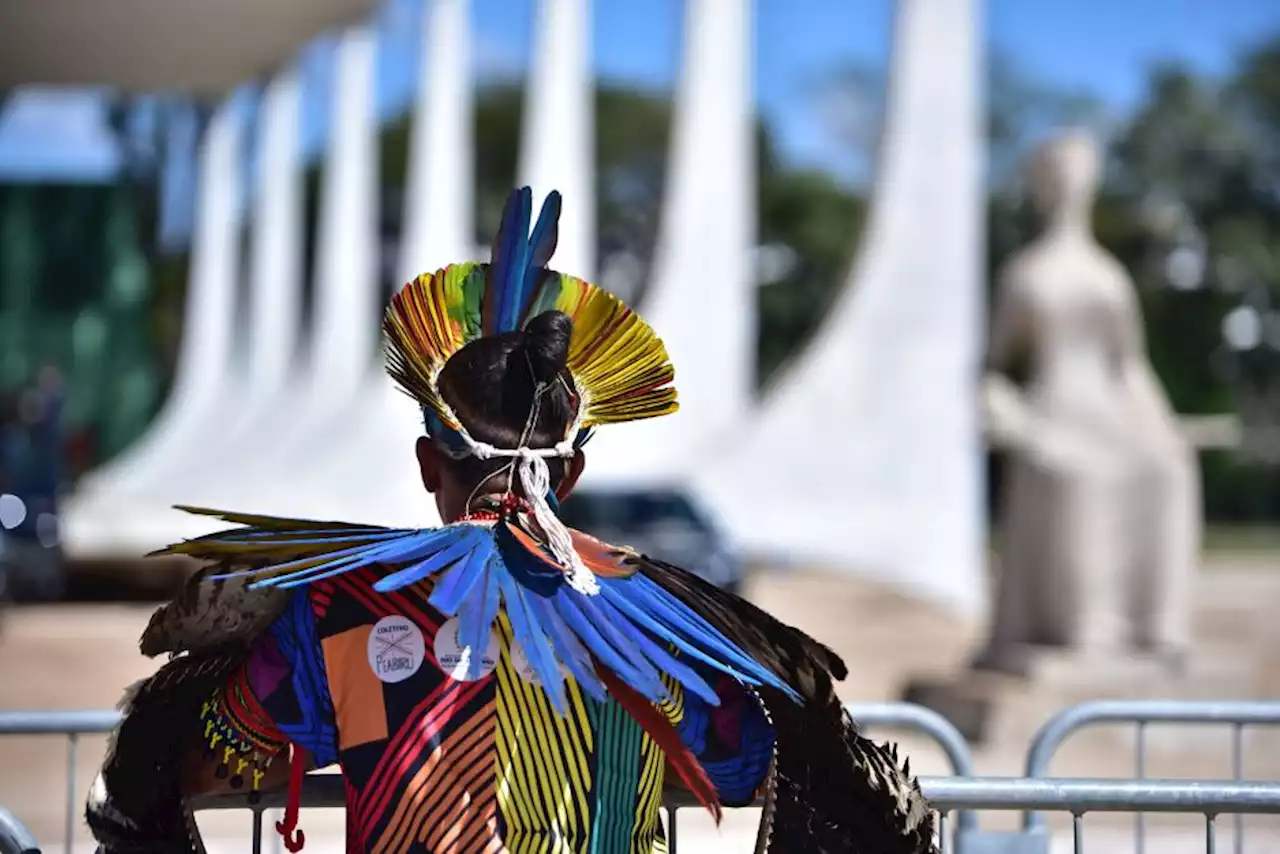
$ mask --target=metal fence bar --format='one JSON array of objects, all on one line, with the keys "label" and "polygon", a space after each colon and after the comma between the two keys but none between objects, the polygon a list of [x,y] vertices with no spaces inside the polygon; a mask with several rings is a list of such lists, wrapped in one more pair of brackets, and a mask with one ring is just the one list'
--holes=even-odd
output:
[{"label": "metal fence bar", "polygon": [[[68,771],[65,852],[71,853],[77,812],[75,791],[76,743],[80,734],[102,734],[110,732],[119,720],[119,712],[112,710],[33,710],[29,711],[0,711],[0,735],[65,735],[68,739]],[[968,743],[952,724],[936,712],[918,705],[902,703],[852,703],[845,706],[859,726],[907,729],[928,737],[935,742],[944,753],[953,772],[959,776],[972,776],[974,766]],[[956,819],[961,829],[976,827],[977,816],[968,811],[962,811]],[[668,820],[673,833],[676,822],[673,812]],[[256,820],[260,828],[261,813],[255,809]]]},{"label": "metal fence bar", "polygon": [[1131,780],[1052,778],[931,778],[921,780],[925,795],[940,811],[960,809],[989,810],[1044,810],[1067,811],[1077,815],[1095,812],[1141,812],[1225,814],[1280,814],[1280,782],[1171,780]]},{"label": "metal fence bar", "polygon": [[[1280,702],[1252,701],[1136,701],[1096,701],[1075,706],[1058,713],[1041,727],[1034,738],[1027,754],[1026,778],[1045,778],[1054,755],[1067,738],[1084,727],[1106,724],[1133,724],[1136,728],[1135,772],[1140,781],[1146,776],[1146,734],[1148,725],[1155,723],[1166,724],[1231,725],[1233,734],[1232,749],[1233,781],[1243,781],[1243,727],[1248,726],[1280,726]],[[1032,810],[1024,815],[1024,828],[1028,831],[1039,831],[1045,827],[1045,816]],[[1235,813],[1235,854],[1242,854],[1244,834],[1243,815]],[[1135,818],[1137,851],[1141,854],[1145,849],[1145,821],[1140,812]],[[1207,831],[1211,838],[1214,832],[1211,826]]]},{"label": "metal fence bar", "polygon": [[64,843],[65,851],[69,854],[73,850],[76,819],[76,811],[74,805],[76,801],[75,792],[77,747],[79,735],[76,731],[67,734],[67,773],[66,806],[64,836]]},{"label": "metal fence bar", "polygon": [[[1136,740],[1135,777],[1140,780],[1146,778],[1146,756],[1147,752],[1146,737],[1146,721],[1139,721],[1137,725]],[[1136,854],[1145,854],[1146,828],[1145,813],[1139,813],[1135,814],[1136,839]]]},{"label": "metal fence bar", "polygon": [[0,710],[0,736],[11,735],[41,735],[108,734],[120,720],[120,713],[114,709],[102,710]]},{"label": "metal fence bar", "polygon": [[67,781],[64,823],[64,854],[72,854],[78,813],[75,786],[79,735],[85,734],[105,734],[111,732],[121,716],[117,710],[77,710],[23,711],[0,711],[0,735],[63,735],[67,740]]},{"label": "metal fence bar", "polygon": [[[1069,812],[1073,817],[1073,844],[1078,852],[1083,848],[1083,816],[1088,813],[1107,812],[1203,813],[1206,817],[1206,851],[1214,852],[1216,816],[1224,814],[1280,814],[1280,783],[1221,781],[925,777],[920,779],[922,790],[938,812],[943,851],[949,850],[945,817],[952,811],[996,810],[1010,811],[1047,810]],[[335,808],[344,806],[345,791],[339,774],[313,774],[305,778],[302,801],[307,808]],[[663,800],[669,816],[669,851],[677,852],[674,816],[681,809],[697,805],[685,791],[669,790]],[[249,809],[245,794],[207,796],[193,801],[194,809]],[[287,796],[283,791],[264,793],[261,802],[253,808],[256,817],[262,810],[283,806]],[[255,840],[254,854],[260,854],[260,840]]]},{"label": "metal fence bar", "polygon": [[[1243,725],[1237,722],[1232,725],[1232,766],[1233,780],[1240,781],[1244,780],[1243,757]],[[1237,814],[1233,817],[1235,826],[1234,846],[1236,854],[1243,854],[1243,841],[1244,835],[1243,816]]]}]

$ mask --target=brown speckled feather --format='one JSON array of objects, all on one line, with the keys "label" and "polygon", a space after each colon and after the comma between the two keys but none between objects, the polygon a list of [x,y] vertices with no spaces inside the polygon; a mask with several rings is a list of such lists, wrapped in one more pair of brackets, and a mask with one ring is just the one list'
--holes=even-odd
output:
[{"label": "brown speckled feather", "polygon": [[[205,562],[173,600],[156,610],[140,640],[140,650],[149,656],[218,647],[230,643],[247,643],[267,628],[288,603],[290,590],[271,587],[250,589],[254,576],[219,579],[213,577],[312,557],[318,562],[348,544],[319,541],[308,533],[318,529],[361,535],[386,530],[373,526],[279,518],[182,506],[178,508],[194,514],[215,517],[239,527],[171,545],[154,552],[153,556],[188,556]],[[242,540],[247,525],[266,535],[249,546]]]},{"label": "brown speckled feather", "polygon": [[171,601],[155,611],[141,637],[139,645],[142,653],[150,657],[165,653],[172,654],[221,646],[231,643],[247,643],[266,630],[287,604],[290,591],[275,588],[249,589],[250,578],[215,579],[211,576],[246,567],[229,559],[199,569],[188,579],[182,591]]}]

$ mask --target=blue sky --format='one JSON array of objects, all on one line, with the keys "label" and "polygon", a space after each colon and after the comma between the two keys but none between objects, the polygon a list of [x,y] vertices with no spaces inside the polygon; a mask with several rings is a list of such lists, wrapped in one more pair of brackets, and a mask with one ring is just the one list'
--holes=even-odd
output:
[{"label": "blue sky", "polygon": [[[1140,100],[1147,68],[1159,61],[1178,60],[1206,73],[1224,73],[1240,48],[1280,30],[1280,3],[1275,0],[986,0],[984,27],[991,46],[1011,54],[1024,70],[1046,84],[1093,93],[1120,115]],[[848,155],[834,138],[814,91],[834,70],[850,64],[883,70],[889,48],[892,0],[756,0],[755,81],[759,110],[773,126],[784,154],[794,162],[839,170]],[[91,179],[110,173],[117,162],[109,138],[101,130],[102,99],[94,92],[45,90],[21,95],[0,120],[0,177]],[[656,89],[670,89],[677,78],[684,0],[598,0],[593,5],[594,62],[600,77]],[[472,0],[474,74],[479,78],[519,75],[529,61],[534,0]],[[416,84],[418,32],[421,21],[420,0],[389,0],[378,22],[383,39],[379,62],[379,104],[384,115],[396,114],[411,99]],[[313,150],[323,143],[332,44],[322,41],[304,53],[306,146]]]}]

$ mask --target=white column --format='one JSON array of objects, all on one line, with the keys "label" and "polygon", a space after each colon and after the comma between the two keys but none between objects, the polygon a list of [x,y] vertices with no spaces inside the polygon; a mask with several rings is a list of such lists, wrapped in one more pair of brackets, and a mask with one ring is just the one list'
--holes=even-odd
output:
[{"label": "white column", "polygon": [[475,183],[473,144],[473,88],[470,44],[469,3],[465,0],[428,0],[423,31],[423,61],[411,136],[398,281],[401,285],[422,273],[431,272],[448,264],[471,259],[474,249],[473,218]]},{"label": "white column", "polygon": [[675,365],[682,409],[674,415],[642,423],[610,426],[591,440],[585,483],[679,478],[740,427],[751,405],[755,358],[756,300],[750,254],[755,238],[756,209],[751,61],[752,28],[751,7],[747,0],[688,0],[683,66],[676,104],[671,157],[653,280],[639,309],[663,339]]},{"label": "white column", "polygon": [[235,97],[221,104],[205,131],[200,150],[198,197],[182,337],[173,387],[162,410],[144,435],[121,455],[83,480],[82,493],[101,493],[105,500],[124,495],[147,495],[164,486],[171,474],[186,467],[216,430],[213,419],[221,412],[231,372],[235,334],[236,283],[239,272],[239,218],[241,209],[243,106]]},{"label": "white column", "polygon": [[314,397],[321,409],[344,405],[360,389],[377,357],[378,319],[382,300],[377,276],[378,232],[378,129],[375,110],[376,37],[370,28],[361,26],[345,33],[338,49],[337,77],[331,118],[329,148],[324,167],[316,258],[317,294],[311,337],[309,378]]},{"label": "white column", "polygon": [[302,211],[302,175],[300,151],[300,87],[296,68],[283,71],[268,85],[263,100],[251,254],[249,336],[245,347],[247,370],[240,429],[249,429],[278,403],[291,377],[299,335],[301,304]]},{"label": "white column", "polygon": [[976,380],[982,337],[983,110],[980,93],[980,0],[899,0],[886,115],[874,193],[861,253],[848,284],[813,342],[776,383],[756,420],[727,455],[703,471],[698,483],[747,549],[810,562],[825,562],[874,577],[967,612],[980,612],[985,598],[984,516]]},{"label": "white column", "polygon": [[213,490],[216,484],[238,483],[259,473],[261,466],[244,452],[270,444],[292,391],[301,317],[302,173],[300,151],[301,95],[297,69],[286,69],[266,86],[259,108],[259,133],[253,191],[247,316],[240,318],[248,333],[234,357],[233,395],[221,418],[217,435],[208,442],[193,466],[172,482],[161,503],[190,503]]},{"label": "white column", "polygon": [[[423,30],[424,59],[410,145],[403,230],[398,267],[400,284],[454,262],[470,259],[474,252],[472,232],[474,185],[469,10],[467,0],[430,0]],[[414,443],[422,431],[421,414],[411,399],[397,390],[379,363],[373,371],[366,371],[361,393],[348,397],[350,420],[333,445],[296,474],[291,494],[272,501],[271,511],[291,513],[404,526],[434,525],[440,521],[431,499],[422,486],[414,455]],[[375,322],[367,328],[375,335],[380,327]]]},{"label": "white column", "polygon": [[[359,404],[377,357],[378,317],[381,299],[376,273],[377,233],[377,130],[374,113],[376,40],[369,28],[361,26],[344,33],[338,46],[329,147],[324,166],[316,265],[316,298],[306,352],[291,373],[281,350],[267,356],[288,378],[273,408],[243,434],[221,447],[216,439],[190,428],[190,435],[203,445],[206,477],[176,479],[145,503],[119,511],[90,543],[83,537],[79,553],[135,554],[184,537],[206,533],[222,525],[165,509],[174,502],[306,516],[318,503],[306,480],[312,468],[352,453],[352,438],[367,414]],[[235,397],[222,400],[206,417],[205,427],[221,431],[245,401]],[[255,291],[255,299],[275,305],[277,329],[283,328],[284,301]],[[261,257],[255,273],[281,263]],[[254,331],[267,334],[267,320],[260,315]],[[234,186],[232,181],[222,181],[222,189]],[[189,319],[187,329],[199,328]]]},{"label": "white column", "polygon": [[[314,270],[315,296],[306,348],[297,359],[281,359],[282,353],[270,354],[271,342],[263,341],[272,373],[283,369],[285,381],[269,412],[254,421],[247,435],[238,436],[230,458],[219,459],[219,473],[210,483],[190,486],[190,500],[262,511],[269,502],[278,513],[307,492],[294,486],[301,472],[332,454],[346,452],[343,439],[360,415],[353,403],[362,392],[377,358],[378,321],[381,298],[376,268],[378,247],[377,196],[377,128],[375,114],[375,73],[376,39],[371,29],[363,26],[346,31],[338,42],[328,144],[322,170]],[[267,306],[288,302],[295,324],[300,307],[296,298],[272,297],[273,283],[265,278],[255,280],[255,300]],[[273,322],[261,317],[254,331],[269,336]],[[293,257],[301,252],[301,230],[294,233]]]},{"label": "white column", "polygon": [[[414,457],[414,442],[421,433],[421,415],[410,399],[395,389],[376,358],[367,358],[329,367],[325,354],[318,354],[314,366],[316,382],[326,384],[329,372],[337,372],[340,380],[324,393],[342,410],[338,422],[312,440],[279,454],[289,472],[272,488],[258,491],[253,498],[264,512],[411,526],[438,523],[434,508],[421,483]],[[471,84],[467,45],[468,33],[466,0],[433,0],[424,27],[425,60],[409,156],[405,218],[400,264],[403,280],[471,255],[471,213],[474,182],[471,166]],[[354,302],[334,301],[332,323],[343,326],[343,335],[358,335],[371,357],[383,300],[374,288]],[[343,204],[334,210],[334,228],[364,233],[366,217]],[[362,261],[357,278],[368,283],[372,275],[372,256]],[[334,269],[333,291],[354,277]],[[334,174],[335,186],[352,176]],[[317,336],[327,322],[317,317]]]},{"label": "white column", "polygon": [[[141,525],[152,525],[183,473],[194,468],[208,448],[223,439],[227,415],[236,406],[238,386],[234,369],[236,290],[240,254],[239,225],[242,203],[242,167],[243,103],[234,97],[220,105],[205,132],[200,149],[197,207],[192,244],[191,269],[174,385],[162,409],[144,435],[119,456],[86,477],[63,507],[63,546],[68,557],[135,555],[145,550],[133,532]],[[143,538],[142,542],[152,547],[164,544]]]},{"label": "white column", "polygon": [[530,76],[527,82],[517,183],[533,189],[535,217],[548,191],[559,190],[564,198],[557,248],[552,262],[553,268],[591,281],[595,274],[595,206],[594,88],[591,65],[590,0],[541,0],[537,7],[535,52]]}]

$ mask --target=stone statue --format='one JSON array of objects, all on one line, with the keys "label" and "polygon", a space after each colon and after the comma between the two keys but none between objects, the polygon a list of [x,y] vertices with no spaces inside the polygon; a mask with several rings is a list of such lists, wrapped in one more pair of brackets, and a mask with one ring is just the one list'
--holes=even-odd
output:
[{"label": "stone statue", "polygon": [[[1092,236],[1090,217],[1101,168],[1098,147],[1089,136],[1072,130],[1044,144],[1031,159],[1028,177],[1030,193],[1045,223],[1042,233],[1009,261],[999,276],[984,392],[989,436],[1010,451],[999,528],[1000,572],[990,638],[974,667],[1018,672],[1025,666],[1028,645],[1064,646],[1095,653],[1134,649],[1180,659],[1188,644],[1188,589],[1199,554],[1201,519],[1199,475],[1194,450],[1179,432],[1177,419],[1149,363],[1135,287],[1125,270]],[[1019,389],[1006,374],[1019,356],[1027,356],[1028,382]]]}]

